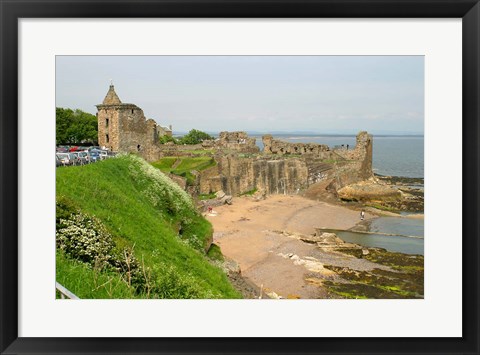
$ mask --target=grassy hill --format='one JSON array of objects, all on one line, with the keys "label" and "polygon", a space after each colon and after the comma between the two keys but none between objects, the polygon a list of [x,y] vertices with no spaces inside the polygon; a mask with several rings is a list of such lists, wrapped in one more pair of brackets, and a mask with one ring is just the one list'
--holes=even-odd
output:
[{"label": "grassy hill", "polygon": [[222,270],[210,262],[205,253],[213,232],[210,224],[198,213],[189,195],[157,169],[134,155],[127,155],[85,166],[58,168],[56,177],[57,209],[57,281],[81,298],[241,298],[240,294],[233,288]]},{"label": "grassy hill", "polygon": [[216,163],[213,157],[205,156],[200,156],[196,157],[165,157],[151,164],[165,173],[171,173],[176,175],[181,176],[186,178],[188,184],[191,185],[195,182],[195,178],[192,172],[194,170],[201,171],[216,165]]}]

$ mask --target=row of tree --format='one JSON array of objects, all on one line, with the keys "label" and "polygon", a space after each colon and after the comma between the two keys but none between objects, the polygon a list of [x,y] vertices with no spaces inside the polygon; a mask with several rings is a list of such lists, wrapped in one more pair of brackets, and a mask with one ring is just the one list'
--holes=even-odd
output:
[{"label": "row of tree", "polygon": [[69,144],[96,143],[98,139],[98,125],[96,116],[78,109],[75,110],[62,108],[56,108],[56,144]]},{"label": "row of tree", "polygon": [[191,145],[198,144],[205,140],[209,140],[214,139],[213,137],[206,133],[195,129],[191,129],[189,133],[182,137],[178,138],[176,138],[168,136],[163,136],[159,138],[160,144],[164,144],[168,142],[172,142],[175,144],[186,144]]}]

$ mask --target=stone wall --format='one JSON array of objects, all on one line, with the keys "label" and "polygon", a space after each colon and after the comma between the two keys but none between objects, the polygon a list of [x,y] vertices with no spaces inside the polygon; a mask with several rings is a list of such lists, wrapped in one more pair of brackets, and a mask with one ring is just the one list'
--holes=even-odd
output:
[{"label": "stone wall", "polygon": [[351,166],[350,173],[357,176],[357,181],[364,180],[368,179],[373,176],[372,164],[373,158],[373,136],[364,131],[357,133],[356,141],[356,145],[354,149],[350,150],[341,149],[339,150],[335,150],[335,153],[339,156],[350,162],[352,162]]},{"label": "stone wall", "polygon": [[310,143],[296,143],[286,142],[279,140],[273,139],[272,135],[263,135],[262,139],[264,146],[264,153],[268,154],[285,155],[303,155],[308,154],[318,156],[322,156],[322,158],[327,159],[330,157],[330,150],[329,146],[325,145]]},{"label": "stone wall", "polygon": [[242,131],[230,132],[224,131],[220,132],[218,140],[215,141],[215,146],[216,148],[233,150],[238,152],[249,153],[257,153],[261,150],[256,146],[256,139],[248,137],[247,133]]},{"label": "stone wall", "polygon": [[[321,182],[326,182],[330,188],[335,191],[347,185],[370,178],[373,174],[372,169],[372,137],[365,132],[360,132],[357,138],[357,143],[355,148],[349,151],[345,150],[331,150],[324,145],[288,143],[274,140],[269,135],[263,137],[267,144],[265,153],[251,158],[245,158],[237,154],[226,154],[219,151],[215,157],[218,165],[200,173],[198,180],[199,192],[204,194],[222,190],[231,195],[238,195],[256,189],[264,191],[268,194],[287,193],[294,193],[305,189],[309,186]],[[274,154],[277,150],[280,154]],[[292,155],[298,153],[298,157]]]},{"label": "stone wall", "polygon": [[288,193],[295,193],[307,187],[308,174],[308,170],[305,162],[300,159],[281,159],[275,160],[246,158],[242,158],[232,155],[217,157],[217,166],[213,167],[201,172],[199,179],[199,191],[204,194],[223,190],[228,194],[235,196],[255,189],[263,191],[269,194]]}]

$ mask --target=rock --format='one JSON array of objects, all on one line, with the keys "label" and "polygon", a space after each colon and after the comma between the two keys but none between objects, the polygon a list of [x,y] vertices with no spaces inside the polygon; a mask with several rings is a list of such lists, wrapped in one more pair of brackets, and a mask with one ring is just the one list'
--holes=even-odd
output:
[{"label": "rock", "polygon": [[222,190],[220,190],[215,193],[215,194],[218,199],[221,199],[226,195],[224,191]]},{"label": "rock", "polygon": [[226,259],[224,263],[224,266],[228,274],[241,274],[241,270],[239,264],[235,261],[231,259]]},{"label": "rock", "polygon": [[402,196],[400,191],[390,186],[382,184],[377,183],[373,181],[364,181],[346,186],[342,188],[337,191],[339,197],[344,200],[355,201],[397,201],[401,200]]},{"label": "rock", "polygon": [[318,238],[318,243],[327,244],[343,244],[344,242],[343,240],[338,237],[337,237],[335,233],[327,233],[325,232],[316,238]]},{"label": "rock", "polygon": [[370,254],[370,253],[368,249],[362,249],[362,255],[365,255],[363,256],[368,255]]},{"label": "rock", "polygon": [[232,196],[228,195],[224,195],[220,200],[220,201],[222,204],[226,204],[231,205],[232,203]]},{"label": "rock", "polygon": [[337,237],[335,233],[322,232],[318,232],[311,236],[303,236],[300,238],[302,241],[309,242],[313,242],[322,245],[334,245],[343,244],[344,242],[343,240],[338,237]]},{"label": "rock", "polygon": [[280,299],[284,298],[280,296],[276,293],[272,291],[272,292],[267,293],[268,296],[272,299]]},{"label": "rock", "polygon": [[266,198],[266,192],[263,190],[257,190],[252,196],[252,198],[256,201],[265,200]]}]

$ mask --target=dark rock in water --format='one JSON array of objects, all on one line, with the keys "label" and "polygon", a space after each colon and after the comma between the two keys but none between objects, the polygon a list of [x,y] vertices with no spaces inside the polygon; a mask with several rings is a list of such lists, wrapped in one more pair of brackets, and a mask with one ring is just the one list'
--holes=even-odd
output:
[{"label": "dark rock in water", "polygon": [[375,173],[375,177],[384,182],[394,185],[399,185],[410,186],[414,185],[423,186],[424,182],[424,178],[412,178],[408,177],[388,176],[383,176]]},{"label": "dark rock in water", "polygon": [[389,252],[380,248],[367,248],[357,249],[354,248],[350,249],[335,249],[337,251],[381,265],[387,266],[391,269],[385,269],[375,268],[371,270],[357,270],[347,267],[340,267],[332,265],[325,265],[326,268],[335,272],[337,276],[331,280],[324,281],[323,285],[327,288],[330,298],[354,298],[395,299],[402,298],[406,299],[423,298],[424,290],[424,258],[420,254],[414,257],[400,253]]}]

